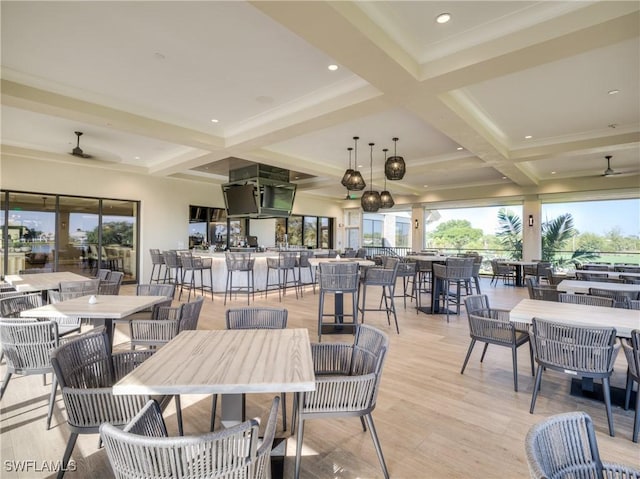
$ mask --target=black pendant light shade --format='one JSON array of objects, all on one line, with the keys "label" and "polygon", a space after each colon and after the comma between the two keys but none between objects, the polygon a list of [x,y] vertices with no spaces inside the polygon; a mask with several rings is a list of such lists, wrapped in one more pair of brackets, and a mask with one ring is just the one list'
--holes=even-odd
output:
[{"label": "black pendant light shade", "polygon": [[[349,177],[346,182],[346,188],[351,191],[358,191],[362,190],[367,186],[361,174],[358,170],[354,168],[354,170]],[[353,137],[355,146],[355,165],[357,169],[358,158],[357,157],[357,141],[360,137]]]},{"label": "black pendant light shade", "polygon": [[349,154],[349,166],[347,170],[345,172],[341,181],[341,184],[346,187],[349,183],[349,179],[354,172],[354,171],[351,167],[351,151],[354,149],[350,147],[348,148]]},{"label": "black pendant light shade", "polygon": [[[386,175],[385,180],[384,190],[380,194],[380,198],[381,202],[380,207],[382,209],[387,209],[393,207],[395,203],[391,194],[386,188]],[[385,166],[386,164],[386,154],[388,149],[384,148],[383,151],[385,155]]]},{"label": "black pendant light shade", "polygon": [[398,138],[393,138],[394,144],[394,155],[386,159],[385,166],[385,177],[390,180],[401,180],[404,176],[406,172],[406,166],[403,157],[397,156],[396,149],[396,143],[398,140]]},{"label": "black pendant light shade", "polygon": [[373,149],[374,143],[368,143],[371,149],[370,170],[370,190],[364,193],[361,198],[361,203],[362,209],[366,212],[377,212],[380,208],[381,204],[381,200],[379,192],[371,190],[373,185],[372,179]]}]

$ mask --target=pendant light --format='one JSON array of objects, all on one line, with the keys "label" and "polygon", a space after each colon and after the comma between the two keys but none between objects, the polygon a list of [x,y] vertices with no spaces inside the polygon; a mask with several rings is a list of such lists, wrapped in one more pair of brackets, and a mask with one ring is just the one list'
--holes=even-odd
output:
[{"label": "pendant light", "polygon": [[396,150],[396,146],[398,139],[397,137],[393,138],[394,144],[394,155],[388,158],[385,163],[385,177],[390,180],[401,180],[404,176],[406,172],[406,167],[405,162],[402,156],[397,156]]},{"label": "pendant light", "polygon": [[362,190],[367,186],[360,172],[356,169],[358,160],[357,155],[357,142],[360,138],[356,136],[357,137],[353,137],[355,146],[354,145],[355,163],[354,165],[355,167],[353,172],[350,176],[347,182],[346,188],[351,191],[358,190],[356,191]]},{"label": "pendant light", "polygon": [[351,153],[353,149],[352,147],[347,148],[347,149],[349,153],[349,166],[347,170],[345,172],[341,181],[341,184],[346,187],[347,187],[349,179],[354,172],[354,171],[351,167],[352,164],[351,159]]},{"label": "pendant light", "polygon": [[[381,201],[380,208],[385,209],[393,207],[395,203],[390,192],[387,190],[386,183],[386,177],[385,175],[384,186],[384,190],[380,194],[380,199]],[[385,166],[386,162],[387,153],[388,149],[383,149],[385,157]]]},{"label": "pendant light", "polygon": [[372,186],[373,186],[372,177],[373,153],[373,149],[374,143],[369,143],[370,149],[371,149],[370,156],[370,190],[364,193],[361,198],[361,203],[362,209],[366,212],[377,212],[380,208],[381,204],[381,200],[379,192],[373,191]]}]

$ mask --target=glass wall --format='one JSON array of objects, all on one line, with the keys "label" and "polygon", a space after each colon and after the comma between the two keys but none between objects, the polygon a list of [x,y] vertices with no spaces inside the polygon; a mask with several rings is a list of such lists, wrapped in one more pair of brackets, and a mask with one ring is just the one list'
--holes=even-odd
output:
[{"label": "glass wall", "polygon": [[82,271],[89,274],[98,267],[100,204],[99,199],[59,196],[58,232],[59,238],[58,261],[58,271],[66,271],[75,272]]},{"label": "glass wall", "polygon": [[303,221],[304,221],[303,229],[304,233],[304,246],[312,248],[316,248],[318,243],[317,228],[318,230],[318,218],[316,217],[305,216]]},{"label": "glass wall", "polygon": [[137,280],[137,250],[139,202],[134,201],[105,199],[7,191],[2,191],[3,236],[2,241],[2,261],[0,272],[4,275],[35,268],[54,271],[69,271],[88,276],[95,275],[99,267],[125,272],[124,281],[133,282]]},{"label": "glass wall", "polygon": [[365,214],[363,219],[362,232],[363,246],[366,247],[376,246],[380,247],[385,246],[383,243],[383,228],[384,222],[381,215],[371,215]]},{"label": "glass wall", "polygon": [[303,216],[292,215],[288,218],[276,218],[275,230],[276,234],[275,243],[278,247],[295,246],[310,248],[333,248],[333,219],[325,217]]},{"label": "glass wall", "polygon": [[557,266],[570,268],[574,265],[587,262],[625,263],[640,264],[640,198],[610,200],[570,202],[542,202],[541,214],[542,254],[544,260],[552,261]]}]

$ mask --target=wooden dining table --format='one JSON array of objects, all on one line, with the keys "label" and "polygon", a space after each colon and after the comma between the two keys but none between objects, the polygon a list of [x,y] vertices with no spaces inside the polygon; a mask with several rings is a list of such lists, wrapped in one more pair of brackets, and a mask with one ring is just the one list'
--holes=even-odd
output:
[{"label": "wooden dining table", "polygon": [[60,281],[86,281],[92,278],[69,272],[54,272],[50,273],[41,273],[9,275],[5,276],[5,281],[15,287],[18,292],[31,292],[46,291],[50,289],[58,290]]},{"label": "wooden dining table", "polygon": [[[630,338],[632,329],[640,329],[640,311],[620,308],[614,308],[528,299],[522,299],[509,313],[510,322],[532,324],[534,317],[571,325],[603,327],[615,327],[617,337]],[[581,395],[593,399],[601,400],[601,392],[600,385],[594,383],[592,378],[582,378],[582,380],[572,380],[572,394]],[[623,404],[625,391],[623,389],[611,387],[612,404]]]},{"label": "wooden dining table", "polygon": [[640,292],[640,284],[635,284],[615,283],[595,281],[573,280],[562,280],[557,286],[557,290],[560,292],[579,294],[589,294],[590,288],[594,288],[617,291],[634,292]]},{"label": "wooden dining table", "polygon": [[304,328],[293,329],[201,330],[183,331],[138,367],[113,386],[114,394],[168,395],[195,394],[222,394],[222,424],[227,428],[244,420],[244,408],[243,393],[270,393],[315,391],[315,377],[308,331]]},{"label": "wooden dining table", "polygon": [[568,303],[527,299],[523,299],[509,312],[509,319],[513,322],[531,324],[534,317],[574,325],[605,327],[616,327],[616,332],[619,337],[629,338],[633,329],[640,329],[640,311],[620,308],[614,308]]},{"label": "wooden dining table", "polygon": [[113,320],[123,319],[132,314],[151,307],[156,304],[167,300],[166,296],[100,295],[95,295],[95,303],[90,302],[91,295],[87,295],[20,312],[21,317],[40,318],[46,319],[63,317],[72,318],[85,318],[104,322],[105,329],[111,346],[113,339]]}]

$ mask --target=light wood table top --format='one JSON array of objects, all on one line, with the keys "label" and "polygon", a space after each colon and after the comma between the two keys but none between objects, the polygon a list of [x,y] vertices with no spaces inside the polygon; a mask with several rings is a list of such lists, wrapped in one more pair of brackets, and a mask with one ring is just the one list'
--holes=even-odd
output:
[{"label": "light wood table top", "polygon": [[436,262],[440,261],[445,262],[448,257],[449,256],[439,255],[407,255],[406,257],[413,260],[417,260],[427,262]]},{"label": "light wood table top", "polygon": [[134,313],[152,306],[167,299],[165,296],[149,296],[117,295],[97,295],[95,304],[89,304],[90,295],[86,295],[57,303],[45,305],[40,307],[20,312],[22,317],[50,318],[63,317],[76,317],[100,319],[121,319]]},{"label": "light wood table top", "polygon": [[594,288],[619,291],[640,292],[640,284],[611,283],[607,282],[572,280],[562,280],[557,286],[557,290],[561,292],[573,293],[588,294],[590,288]]},{"label": "light wood table top", "polygon": [[576,325],[604,327],[611,326],[616,327],[618,337],[630,337],[631,330],[640,328],[640,311],[617,308],[600,307],[577,304],[527,299],[523,299],[509,312],[510,321],[515,322],[531,324],[533,317]]},{"label": "light wood table top", "polygon": [[359,264],[359,266],[374,266],[375,262],[374,261],[361,258],[309,258],[309,264],[316,267],[321,263],[344,263],[355,262]]},{"label": "light wood table top", "polygon": [[315,391],[315,377],[309,338],[307,329],[280,329],[276,330],[209,330],[183,331],[137,368],[114,385],[113,394],[167,394],[171,395],[188,394],[225,394]]},{"label": "light wood table top", "polygon": [[86,281],[92,278],[90,278],[71,272],[54,272],[50,273],[41,273],[18,275],[7,275],[4,280],[15,287],[17,291],[24,292],[30,292],[43,291],[53,289],[57,290],[61,281]]}]

